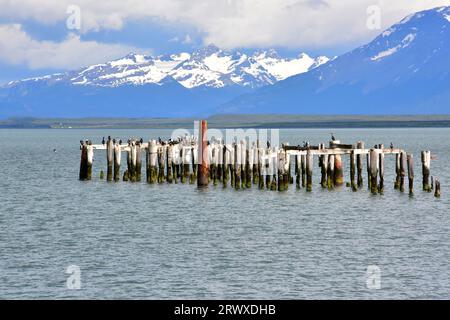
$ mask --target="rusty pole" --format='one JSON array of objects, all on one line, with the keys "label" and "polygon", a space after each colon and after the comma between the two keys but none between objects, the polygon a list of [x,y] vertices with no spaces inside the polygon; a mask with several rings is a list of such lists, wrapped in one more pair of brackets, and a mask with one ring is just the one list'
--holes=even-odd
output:
[{"label": "rusty pole", "polygon": [[199,134],[198,160],[198,170],[197,183],[198,187],[204,187],[208,186],[209,166],[208,161],[207,128],[207,121],[202,119]]}]

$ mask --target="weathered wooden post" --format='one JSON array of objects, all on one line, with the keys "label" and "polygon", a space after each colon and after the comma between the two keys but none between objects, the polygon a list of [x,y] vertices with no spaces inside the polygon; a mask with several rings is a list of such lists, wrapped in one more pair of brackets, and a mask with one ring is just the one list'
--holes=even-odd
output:
[{"label": "weathered wooden post", "polygon": [[166,157],[167,175],[167,182],[169,183],[173,183],[172,170],[172,156],[173,158],[172,151],[172,146],[173,145],[169,144],[166,149]]},{"label": "weathered wooden post", "polygon": [[384,171],[385,173],[384,165],[384,161],[385,157],[384,152],[384,145],[380,145],[379,164],[379,178],[380,178],[378,190],[380,194],[383,194],[384,190]]},{"label": "weathered wooden post", "polygon": [[107,145],[106,143],[107,149],[106,148],[107,168],[107,181],[109,182],[113,180],[113,143],[110,136],[109,138],[108,136]]},{"label": "weathered wooden post", "polygon": [[438,198],[441,196],[441,191],[440,180],[437,178],[435,178],[434,181],[435,193],[435,197]]},{"label": "weathered wooden post", "polygon": [[239,142],[237,142],[235,146],[235,189],[240,189],[241,183],[241,173],[242,149],[242,144]]},{"label": "weathered wooden post", "polygon": [[284,181],[284,173],[285,161],[283,149],[280,149],[278,152],[277,156],[278,158],[277,164],[278,166],[277,170],[278,176],[278,191],[283,191],[285,190]]},{"label": "weathered wooden post", "polygon": [[85,141],[81,141],[81,158],[80,163],[79,180],[87,180],[88,174],[88,165],[87,161],[88,157],[88,151],[87,144]]},{"label": "weathered wooden post", "polygon": [[114,146],[114,181],[116,182],[120,181],[120,173],[121,155],[121,147],[117,142]]},{"label": "weathered wooden post", "polygon": [[259,183],[259,157],[258,153],[259,147],[259,141],[258,139],[256,145],[254,144],[252,149],[253,159],[253,165],[252,169],[253,177],[253,184],[258,185]]},{"label": "weathered wooden post", "polygon": [[258,148],[258,172],[259,178],[258,176],[259,184],[259,189],[264,189],[265,180],[264,177],[264,173],[266,172],[265,161],[263,161],[264,154],[265,152],[264,148]]},{"label": "weathered wooden post", "polygon": [[133,140],[131,140],[129,144],[130,152],[130,157],[129,176],[129,180],[132,182],[136,182],[136,159],[137,154],[136,147],[136,142]]},{"label": "weathered wooden post", "polygon": [[136,154],[135,176],[135,180],[138,182],[142,181],[141,180],[142,169],[142,159],[141,155],[142,153],[141,149],[141,145],[140,141],[138,141],[135,146]]},{"label": "weathered wooden post", "polygon": [[[361,188],[363,185],[363,173],[362,175],[363,167],[363,156],[360,152],[359,154],[358,152],[356,160],[357,172],[357,184],[358,188]],[[364,142],[360,141],[358,141],[357,144],[357,149],[360,151],[366,148]]]},{"label": "weathered wooden post", "polygon": [[370,152],[371,154],[370,149],[366,156],[366,162],[368,181],[368,189],[371,190],[371,174],[370,163],[371,159],[370,154]]},{"label": "weathered wooden post", "polygon": [[399,153],[396,154],[395,163],[395,170],[396,176],[394,185],[394,189],[399,190],[400,188],[401,172],[400,168],[401,158],[401,154]]},{"label": "weathered wooden post", "polygon": [[302,155],[301,156],[301,165],[302,187],[305,188],[306,186],[306,155],[304,154]]},{"label": "weathered wooden post", "polygon": [[158,180],[157,178],[158,183],[163,183],[165,180],[165,164],[164,151],[164,147],[163,145],[159,145],[157,150],[158,162]]},{"label": "weathered wooden post", "polygon": [[431,156],[431,152],[429,151],[422,151],[421,154],[422,169],[423,181],[423,190],[426,191],[430,192],[431,191],[430,184],[430,174]]},{"label": "weathered wooden post", "polygon": [[407,157],[408,176],[409,186],[409,194],[413,196],[414,176],[413,160],[413,156],[412,154],[408,154]]},{"label": "weathered wooden post", "polygon": [[309,192],[313,191],[312,190],[312,186],[313,166],[313,155],[310,150],[308,150],[306,156],[306,190]]},{"label": "weathered wooden post", "polygon": [[[358,191],[357,182],[355,182],[356,168],[357,157],[355,153],[355,150],[352,150],[350,156],[350,181],[351,187],[353,191]],[[358,178],[359,180],[359,176],[358,174]]]},{"label": "weathered wooden post", "polygon": [[100,172],[100,178],[99,176],[100,180],[104,180],[104,172],[102,169]]},{"label": "weathered wooden post", "polygon": [[334,171],[335,159],[335,155],[332,154],[328,156],[328,160],[327,177],[327,185],[328,189],[333,189],[334,187],[334,178],[335,174]]},{"label": "weathered wooden post", "polygon": [[149,163],[149,168],[148,173],[149,171],[149,175],[147,178],[147,182],[151,184],[152,184],[156,183],[157,179],[157,170],[158,152],[158,148],[155,140],[150,140],[148,143]]},{"label": "weathered wooden post", "polygon": [[183,147],[182,158],[182,162],[183,170],[181,182],[184,183],[189,179],[190,173],[190,148]]},{"label": "weathered wooden post", "polygon": [[296,183],[296,188],[299,189],[301,188],[301,156],[297,155],[295,157],[295,165]]},{"label": "weathered wooden post", "polygon": [[230,163],[230,154],[228,150],[227,149],[227,145],[224,143],[222,147],[222,152],[223,156],[222,157],[223,161],[222,168],[222,179],[223,187],[226,188],[228,184],[229,179]]},{"label": "weathered wooden post", "polygon": [[372,194],[377,194],[378,190],[378,185],[377,180],[379,165],[379,157],[378,153],[376,149],[370,149],[370,180],[371,190]]},{"label": "weathered wooden post", "polygon": [[88,141],[87,146],[87,180],[91,180],[92,178],[92,169],[94,153],[94,149],[91,141]]},{"label": "weathered wooden post", "polygon": [[407,159],[406,152],[402,151],[400,157],[400,187],[399,187],[401,192],[404,192],[405,180],[406,173],[407,167]]},{"label": "weathered wooden post", "polygon": [[253,163],[254,159],[253,150],[252,146],[249,145],[246,151],[246,166],[245,170],[246,174],[246,188],[251,188],[252,183],[253,167]]},{"label": "weathered wooden post", "polygon": [[327,188],[328,184],[327,183],[328,162],[328,155],[326,154],[319,156],[320,165],[321,169],[321,184],[322,188]]},{"label": "weathered wooden post", "polygon": [[284,155],[284,163],[283,176],[284,190],[288,190],[290,182],[290,157],[286,150],[283,147],[282,151]]},{"label": "weathered wooden post", "polygon": [[208,151],[207,128],[207,121],[202,119],[199,132],[199,136],[198,143],[199,141],[198,152],[198,162],[197,187],[204,187],[208,186],[209,169],[208,158],[209,156]]},{"label": "weathered wooden post", "polygon": [[341,155],[337,154],[335,156],[335,169],[334,167],[335,173],[334,182],[335,186],[342,186],[344,183],[343,166],[342,159]]}]

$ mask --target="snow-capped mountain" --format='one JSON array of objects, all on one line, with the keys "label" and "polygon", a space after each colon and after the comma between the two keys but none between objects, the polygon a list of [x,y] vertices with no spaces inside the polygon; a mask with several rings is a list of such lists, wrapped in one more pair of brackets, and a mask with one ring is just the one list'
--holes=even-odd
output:
[{"label": "snow-capped mountain", "polygon": [[[186,88],[190,89],[202,86],[216,88],[221,88],[235,85],[252,88],[256,88],[271,84],[293,75],[303,73],[327,62],[328,58],[323,56],[312,58],[303,53],[296,58],[290,59],[282,58],[273,50],[257,52],[251,56],[237,51],[233,52],[224,51],[213,45],[209,45],[192,53],[185,53],[156,56],[148,56],[136,54],[130,54],[120,59],[101,64],[90,66],[76,71],[24,80],[30,82],[43,82],[50,83],[61,82],[74,85],[89,85],[109,87],[115,87],[127,84],[137,85],[150,84],[164,85],[166,82],[174,80]],[[18,82],[11,82],[9,86],[17,86]]]},{"label": "snow-capped mountain", "polygon": [[450,112],[450,5],[412,14],[383,32],[371,42],[306,73],[294,76],[268,87],[262,88],[255,92],[236,99],[219,108],[221,112],[242,113],[273,113],[276,109],[277,113],[352,114],[369,114],[442,113],[446,114]]}]

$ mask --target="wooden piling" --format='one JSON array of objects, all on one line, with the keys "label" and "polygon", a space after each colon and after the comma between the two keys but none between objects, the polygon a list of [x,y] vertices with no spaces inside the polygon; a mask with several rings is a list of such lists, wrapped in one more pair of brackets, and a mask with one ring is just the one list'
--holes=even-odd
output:
[{"label": "wooden piling", "polygon": [[306,159],[306,190],[309,192],[313,191],[312,190],[312,185],[313,167],[313,156],[309,149],[307,152]]},{"label": "wooden piling", "polygon": [[440,181],[438,178],[435,178],[434,181],[435,194],[434,194],[436,198],[440,198],[441,194],[441,190]]},{"label": "wooden piling", "polygon": [[399,188],[401,192],[404,192],[406,171],[407,169],[407,159],[406,152],[402,151],[400,155],[400,184]]},{"label": "wooden piling", "polygon": [[184,183],[189,180],[190,174],[190,147],[189,149],[185,147],[183,148],[182,157],[182,165],[183,169],[181,182]]},{"label": "wooden piling", "polygon": [[327,185],[328,189],[333,189],[334,187],[334,178],[335,174],[334,171],[335,159],[335,155],[332,154],[328,156],[328,160],[327,177]]},{"label": "wooden piling", "polygon": [[[306,155],[301,155],[301,169],[302,183],[302,187],[305,188],[306,186]],[[333,160],[334,162],[334,159]]]},{"label": "wooden piling", "polygon": [[396,154],[395,163],[395,170],[396,176],[394,185],[394,189],[399,190],[400,188],[401,172],[400,168],[401,158],[401,154]]},{"label": "wooden piling", "polygon": [[121,147],[117,142],[114,146],[114,181],[116,182],[120,181],[120,174],[121,156]]},{"label": "wooden piling", "polygon": [[[350,184],[353,191],[357,191],[358,189],[358,182],[355,181],[356,169],[357,157],[355,153],[355,150],[352,150],[350,156]],[[358,178],[359,180],[359,176],[358,174]]]},{"label": "wooden piling", "polygon": [[407,157],[408,179],[409,183],[409,194],[412,195],[413,195],[414,183],[414,175],[413,160],[413,156],[412,154],[408,154]]},{"label": "wooden piling", "polygon": [[241,185],[241,168],[242,154],[241,156],[242,150],[242,144],[239,142],[235,144],[235,189],[240,189]]},{"label": "wooden piling", "polygon": [[147,149],[149,162],[148,163],[148,171],[147,182],[151,184],[153,184],[157,182],[157,173],[158,153],[158,148],[155,140],[150,140],[148,143],[148,151]]},{"label": "wooden piling", "polygon": [[253,169],[253,160],[254,162],[253,153],[253,149],[251,146],[248,146],[247,150],[246,148],[246,165],[245,169],[246,177],[246,188],[251,188],[252,183]]},{"label": "wooden piling", "polygon": [[137,143],[136,141],[135,150],[136,154],[135,159],[136,159],[135,170],[135,179],[138,183],[139,182],[141,181],[142,167],[142,159],[141,155],[142,153],[141,144],[139,140]]},{"label": "wooden piling", "polygon": [[379,179],[380,179],[378,188],[378,192],[381,194],[383,194],[384,190],[384,171],[385,173],[384,165],[384,161],[385,157],[384,152],[384,146],[382,145],[381,144],[379,149],[381,150],[379,156]]},{"label": "wooden piling", "polygon": [[368,181],[368,189],[371,190],[372,190],[371,182],[371,174],[370,163],[371,159],[370,155],[370,151],[369,151],[366,156],[366,165]]},{"label": "wooden piling", "polygon": [[277,180],[278,182],[278,191],[283,191],[285,190],[284,179],[285,158],[285,153],[284,155],[283,149],[280,149],[277,156],[278,156],[278,160],[277,162],[278,166],[277,170],[278,176]]},{"label": "wooden piling", "polygon": [[343,166],[342,159],[341,155],[336,154],[335,157],[335,169],[334,167],[335,173],[334,182],[335,186],[342,186],[344,183]]},{"label": "wooden piling", "polygon": [[199,141],[198,154],[198,159],[197,182],[197,187],[204,187],[208,186],[209,167],[208,160],[209,154],[208,156],[207,125],[207,121],[202,119],[199,132],[199,136],[198,143]]},{"label": "wooden piling", "polygon": [[371,149],[369,154],[370,158],[370,180],[371,190],[372,194],[377,194],[378,190],[378,185],[377,181],[379,166],[379,155],[376,149]]},{"label": "wooden piling", "polygon": [[107,148],[106,150],[107,166],[107,181],[109,182],[113,180],[113,142],[109,136],[106,144]]},{"label": "wooden piling", "polygon": [[130,154],[130,159],[128,171],[129,175],[129,181],[132,182],[136,182],[136,163],[137,157],[136,159],[137,153],[136,142],[133,140],[131,140],[129,144],[130,151],[129,156]]},{"label": "wooden piling", "polygon": [[91,141],[88,141],[87,146],[87,175],[86,179],[89,180],[93,179],[92,178],[92,170],[94,153],[94,149]]},{"label": "wooden piling", "polygon": [[[356,158],[357,174],[357,187],[359,188],[363,187],[363,173],[362,175],[363,167],[363,158],[362,154],[358,154]],[[357,149],[361,150],[365,148],[365,146],[364,142],[360,141],[358,141],[357,144]]]},{"label": "wooden piling", "polygon": [[328,155],[321,155],[319,158],[319,162],[321,170],[321,184],[322,188],[327,188],[328,186],[327,178],[328,166]]},{"label": "wooden piling", "polygon": [[422,181],[423,186],[423,190],[426,191],[430,192],[432,190],[430,186],[430,174],[431,156],[431,152],[429,151],[422,151],[421,154],[422,169],[423,183]]},{"label": "wooden piling", "polygon": [[173,183],[172,168],[172,146],[173,145],[169,144],[166,149],[166,158],[167,176],[167,182],[169,183]]},{"label": "wooden piling", "polygon": [[81,147],[81,158],[80,163],[79,180],[87,180],[88,174],[88,163],[87,165],[88,151],[87,144],[86,142],[82,142]]},{"label": "wooden piling", "polygon": [[165,162],[164,151],[165,147],[161,145],[159,145],[157,150],[158,164],[158,180],[157,178],[158,183],[162,183],[165,182]]}]

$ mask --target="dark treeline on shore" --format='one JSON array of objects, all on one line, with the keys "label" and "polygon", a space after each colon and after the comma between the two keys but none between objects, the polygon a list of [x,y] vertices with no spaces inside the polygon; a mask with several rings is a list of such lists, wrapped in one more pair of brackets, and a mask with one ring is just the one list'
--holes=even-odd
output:
[{"label": "dark treeline on shore", "polygon": [[[416,115],[380,116],[346,115],[315,116],[309,115],[233,115],[215,115],[207,118],[210,127],[221,128],[391,128],[450,127],[450,115]],[[11,118],[0,121],[0,128],[52,128],[56,129],[85,128],[153,128],[158,129],[169,128],[191,127],[197,118],[72,118]]]}]

